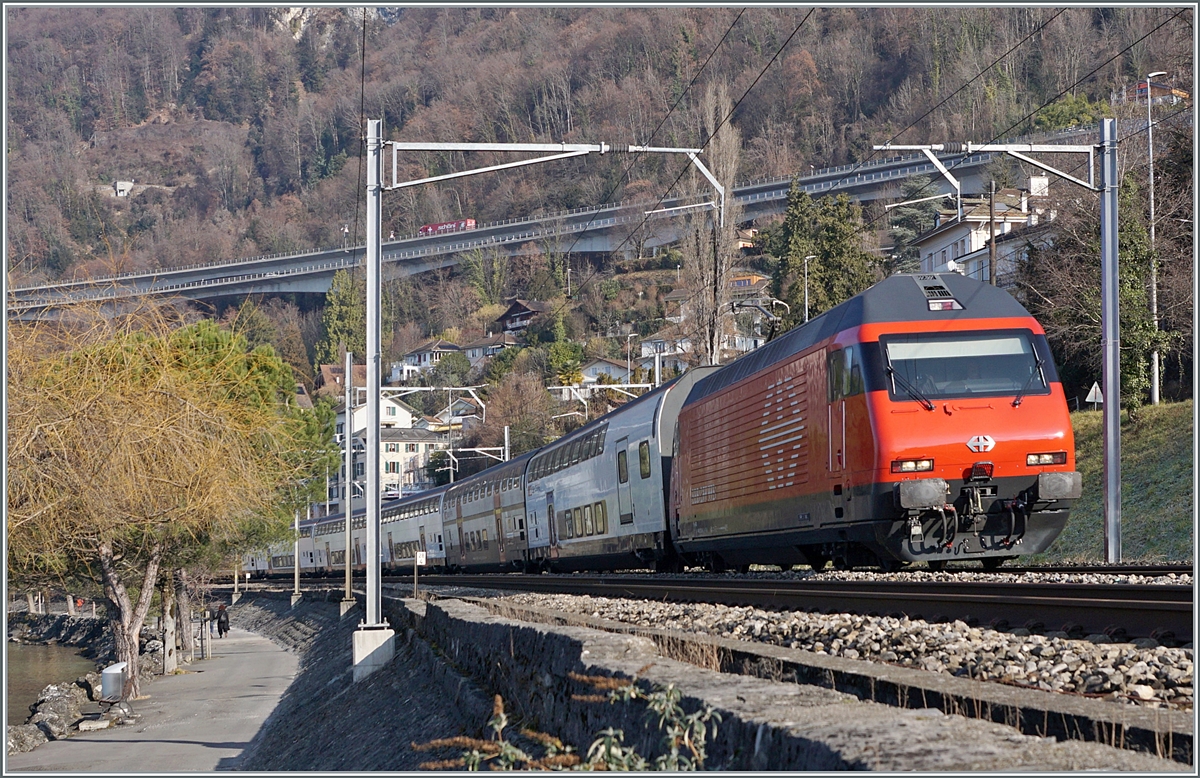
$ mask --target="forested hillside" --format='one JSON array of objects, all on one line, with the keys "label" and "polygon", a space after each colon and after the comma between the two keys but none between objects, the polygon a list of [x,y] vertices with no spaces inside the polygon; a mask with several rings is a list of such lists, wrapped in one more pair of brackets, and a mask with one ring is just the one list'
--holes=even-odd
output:
[{"label": "forested hillside", "polygon": [[[365,24],[359,9],[146,8],[7,8],[8,263],[17,284],[341,244],[344,225],[363,238],[358,161],[361,117],[383,117],[388,138],[404,140],[647,143],[673,147],[705,142],[698,105],[706,83],[727,81],[743,146],[737,179],[777,176],[868,158],[874,143],[976,139],[1071,124],[1154,66],[1191,77],[1192,16],[1177,9],[930,8],[826,9],[429,8],[369,10]],[[683,167],[677,158],[594,156],[385,197],[385,230],[407,235],[423,223],[466,217],[488,220],[663,193]],[[403,175],[437,174],[461,165],[460,159],[423,153],[407,161]],[[134,180],[136,196],[119,201],[111,195],[114,180]],[[1072,99],[1050,111],[1029,115],[1064,91]]]},{"label": "forested hillside", "polygon": [[[757,178],[792,178],[817,168],[868,160],[874,144],[989,140],[1069,127],[1112,115],[1120,120],[1123,379],[1130,408],[1146,398],[1150,349],[1163,352],[1165,397],[1191,396],[1193,156],[1190,126],[1178,119],[1191,105],[1160,107],[1157,135],[1157,242],[1150,246],[1144,101],[1135,88],[1149,70],[1190,95],[1194,14],[1187,8],[460,8],[180,8],[7,8],[8,281],[18,286],[341,245],[365,240],[360,133],[365,118],[382,118],[389,140],[567,142],[705,147],[704,160],[726,185]],[[688,357],[703,362],[736,324],[713,294],[736,266],[772,278],[771,293],[792,307],[781,328],[801,322],[810,295],[813,316],[898,269],[911,258],[879,251],[886,240],[901,245],[932,225],[933,202],[896,210],[792,193],[786,215],[762,223],[755,250],[737,252],[733,212],[722,236],[704,235],[703,214],[687,221],[683,241],[664,255],[626,259],[570,256],[570,246],[542,243],[514,258],[482,251],[463,255],[458,269],[384,284],[384,360],[397,360],[427,337],[464,344],[488,334],[510,297],[547,301],[553,307],[523,350],[472,379],[499,385],[508,372],[571,384],[586,358],[628,359],[633,336],[665,332],[687,299],[693,329],[673,333],[706,346]],[[389,192],[384,198],[384,234],[411,235],[423,224],[467,217],[487,221],[668,194],[672,187],[708,186],[680,156],[605,154]],[[1057,238],[1018,267],[1014,292],[1044,322],[1069,392],[1085,391],[1099,375],[1098,206],[1095,195],[1056,180],[1050,191]],[[363,354],[359,280],[345,277],[323,302],[289,297],[216,313],[255,343],[271,343],[311,389],[316,363],[339,363],[344,348]],[[403,179],[511,161],[512,155],[414,153],[400,161]],[[1036,169],[1009,160],[988,171],[1003,186],[1022,186]],[[1158,272],[1159,326],[1155,328],[1148,306],[1151,262]],[[911,180],[902,196],[921,196],[923,182]],[[133,182],[129,196],[116,196],[116,181]],[[437,380],[467,380],[448,368]]]}]

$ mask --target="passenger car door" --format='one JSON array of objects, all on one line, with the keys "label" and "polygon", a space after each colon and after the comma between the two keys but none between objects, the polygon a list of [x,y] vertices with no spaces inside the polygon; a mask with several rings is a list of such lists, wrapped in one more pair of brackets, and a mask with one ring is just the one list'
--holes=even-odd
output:
[{"label": "passenger car door", "polygon": [[[614,465],[616,469],[618,486],[617,490],[618,494],[619,520],[620,525],[633,524],[633,505],[631,493],[629,466],[630,455],[628,442],[628,438],[621,438],[614,447],[615,457]],[[636,451],[634,455],[636,462]]]}]

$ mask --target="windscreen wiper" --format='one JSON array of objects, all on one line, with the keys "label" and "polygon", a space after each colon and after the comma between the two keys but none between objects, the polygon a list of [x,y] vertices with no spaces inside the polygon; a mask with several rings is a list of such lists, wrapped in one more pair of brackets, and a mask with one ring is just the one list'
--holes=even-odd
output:
[{"label": "windscreen wiper", "polygon": [[894,381],[898,381],[908,394],[922,403],[926,409],[931,411],[935,410],[935,405],[931,400],[926,397],[896,371],[893,366],[889,365],[886,368],[887,372],[892,376]]},{"label": "windscreen wiper", "polygon": [[1035,370],[1031,372],[1025,383],[1016,395],[1012,403],[1013,407],[1020,407],[1024,394],[1028,391],[1035,376],[1041,376],[1043,384],[1045,386],[1045,381],[1041,371],[1044,360],[1040,357],[1035,360]]}]

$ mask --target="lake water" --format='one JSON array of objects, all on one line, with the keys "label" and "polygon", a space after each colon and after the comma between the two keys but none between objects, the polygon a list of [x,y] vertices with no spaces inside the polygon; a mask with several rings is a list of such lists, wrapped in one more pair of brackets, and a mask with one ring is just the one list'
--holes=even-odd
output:
[{"label": "lake water", "polygon": [[71,681],[95,669],[95,662],[79,655],[79,649],[55,645],[18,644],[9,642],[7,648],[7,683],[8,725],[23,724],[30,714],[29,706],[35,703],[40,692],[49,684]]}]

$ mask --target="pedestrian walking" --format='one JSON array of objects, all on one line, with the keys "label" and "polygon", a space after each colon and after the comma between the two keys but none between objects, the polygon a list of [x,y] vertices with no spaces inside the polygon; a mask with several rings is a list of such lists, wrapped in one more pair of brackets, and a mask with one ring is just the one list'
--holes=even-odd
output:
[{"label": "pedestrian walking", "polygon": [[229,616],[225,605],[219,605],[216,623],[217,623],[218,636],[221,638],[225,637],[229,630]]}]

